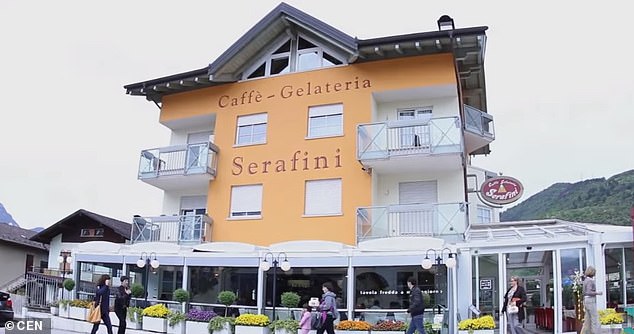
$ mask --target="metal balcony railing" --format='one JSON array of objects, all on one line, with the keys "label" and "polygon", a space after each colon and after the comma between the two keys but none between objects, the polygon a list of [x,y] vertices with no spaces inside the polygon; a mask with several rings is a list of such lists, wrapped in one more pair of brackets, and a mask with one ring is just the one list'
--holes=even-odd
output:
[{"label": "metal balcony railing", "polygon": [[433,236],[463,233],[467,225],[467,214],[466,203],[437,203],[435,204],[411,204],[382,206],[362,207],[357,209],[357,242],[372,239],[390,237],[413,236]]},{"label": "metal balcony railing", "polygon": [[459,117],[444,117],[425,120],[404,120],[358,125],[357,134],[357,156],[359,160],[384,159],[394,156],[425,154],[459,153],[463,150]]},{"label": "metal balcony railing", "polygon": [[216,156],[218,149],[213,143],[201,143],[180,145],[144,150],[141,153],[138,176],[139,179],[153,178],[170,175],[209,174],[215,177],[217,161]]},{"label": "metal balcony railing", "polygon": [[465,117],[465,129],[475,134],[492,138],[495,136],[494,131],[493,122],[493,118],[490,114],[486,113],[468,105],[464,105]]},{"label": "metal balcony railing", "polygon": [[177,215],[173,216],[145,217],[138,216],[134,217],[132,226],[131,239],[131,243],[148,242],[173,242],[181,244],[186,243],[192,244],[197,243],[201,243],[205,241],[205,237],[211,228],[212,221],[210,217],[206,215]]}]

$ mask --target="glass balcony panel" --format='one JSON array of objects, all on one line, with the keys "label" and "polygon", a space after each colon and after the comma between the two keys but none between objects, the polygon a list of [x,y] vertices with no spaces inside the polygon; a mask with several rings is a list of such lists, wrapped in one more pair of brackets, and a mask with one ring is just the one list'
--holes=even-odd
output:
[{"label": "glass balcony panel", "polygon": [[207,173],[215,176],[216,168],[216,154],[218,150],[216,146],[210,143],[199,143],[195,144],[179,145],[145,150],[141,152],[138,176],[139,179],[155,178],[161,176],[176,175],[199,174]]},{"label": "glass balcony panel", "polygon": [[206,215],[177,215],[173,216],[145,217],[134,217],[132,226],[131,243],[148,242],[173,242],[181,244],[194,244],[204,242],[208,231],[210,231],[212,222],[210,218]]},{"label": "glass balcony panel", "polygon": [[464,232],[466,227],[466,203],[436,203],[434,204],[415,204],[363,207],[357,209],[357,241],[361,241],[378,238],[412,236],[433,236],[459,234]]}]

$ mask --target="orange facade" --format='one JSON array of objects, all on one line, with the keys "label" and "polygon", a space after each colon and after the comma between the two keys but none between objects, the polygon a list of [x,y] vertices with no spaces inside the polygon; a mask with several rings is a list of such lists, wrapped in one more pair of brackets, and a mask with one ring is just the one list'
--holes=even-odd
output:
[{"label": "orange facade", "polygon": [[[340,242],[352,245],[356,243],[356,207],[372,205],[372,177],[362,169],[356,155],[357,125],[372,122],[374,106],[373,93],[378,92],[451,84],[456,85],[456,80],[453,59],[450,53],[379,61],[328,68],[232,83],[164,97],[160,120],[164,122],[205,115],[215,115],[214,143],[219,147],[217,177],[209,184],[207,213],[213,220],[212,241],[232,241],[263,245],[292,240],[316,239]],[[334,216],[304,217],[305,180],[333,179],[342,178],[342,214]],[[308,108],[313,106],[343,103],[343,136],[307,139]],[[261,219],[230,219],[231,186],[263,184]],[[235,146],[237,116],[268,113],[266,144]]]}]

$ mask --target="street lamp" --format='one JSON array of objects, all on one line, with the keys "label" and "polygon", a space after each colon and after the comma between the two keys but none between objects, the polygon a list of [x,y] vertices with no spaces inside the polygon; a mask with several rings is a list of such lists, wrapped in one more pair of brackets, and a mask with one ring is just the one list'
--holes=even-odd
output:
[{"label": "street lamp", "polygon": [[145,297],[144,306],[147,307],[147,300],[149,292],[148,286],[149,272],[151,266],[154,270],[158,268],[160,264],[156,257],[156,253],[154,252],[149,253],[149,256],[146,252],[142,252],[140,257],[136,263],[137,267],[142,268],[146,267],[146,271],[144,281]]},{"label": "street lamp", "polygon": [[435,259],[437,265],[441,265],[443,260],[442,256],[445,250],[449,251],[448,252],[448,257],[445,264],[450,269],[456,267],[456,259],[455,257],[457,254],[451,252],[450,248],[445,247],[444,249],[438,251],[434,249],[428,249],[425,257],[422,262],[421,266],[425,269],[429,269],[432,267],[433,263],[429,256],[429,253],[432,252],[434,253]]},{"label": "street lamp", "polygon": [[[276,277],[277,269],[278,265],[285,272],[291,269],[291,265],[287,258],[287,253],[281,252],[276,255],[270,252],[267,252],[260,263],[260,268],[263,272],[267,272],[272,266],[273,270],[273,275],[272,298],[272,321],[275,321],[276,303]],[[279,263],[283,256],[283,262]],[[266,261],[268,257],[269,261]]]},{"label": "street lamp", "polygon": [[[60,254],[57,259],[58,263],[61,265],[62,269],[62,286],[65,279],[65,276],[67,272],[67,265],[69,265],[72,263],[72,259],[71,252],[67,251],[61,251]],[[62,288],[62,300],[64,297],[64,288]]]}]

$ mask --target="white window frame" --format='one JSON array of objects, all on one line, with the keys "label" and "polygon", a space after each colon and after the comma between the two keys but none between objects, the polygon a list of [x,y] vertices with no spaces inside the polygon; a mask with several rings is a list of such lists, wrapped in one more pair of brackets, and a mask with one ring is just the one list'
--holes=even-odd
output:
[{"label": "white window frame", "polygon": [[334,178],[332,179],[325,179],[305,180],[305,190],[304,217],[329,216],[337,216],[342,215],[342,178]]},{"label": "white window frame", "polygon": [[262,218],[262,202],[263,184],[251,184],[249,185],[235,185],[231,187],[231,200],[228,220],[260,219]]},{"label": "white window frame", "polygon": [[[259,114],[242,115],[237,117],[236,126],[236,131],[235,142],[234,147],[243,146],[266,144],[268,132],[268,113],[257,113]],[[264,136],[263,140],[259,141],[255,141],[253,137],[253,130],[257,125],[261,125],[264,124],[265,128]],[[241,143],[239,142],[241,129],[250,129],[251,129],[250,141]]]},{"label": "white window frame", "polygon": [[[308,110],[307,134],[306,139],[320,138],[335,137],[343,135],[343,122],[344,124],[343,115],[343,104],[330,104],[326,105],[310,106]],[[341,121],[339,125],[338,131],[332,133],[322,134],[313,134],[314,129],[313,122],[318,119],[325,119],[326,123],[328,120],[340,116]],[[322,128],[329,128],[329,126],[325,126],[327,127]]]},{"label": "white window frame", "polygon": [[[481,224],[488,224],[493,222],[493,209],[489,207],[481,205],[477,205],[477,211],[476,215],[477,217],[477,222]],[[489,213],[488,214],[489,221],[484,221],[485,216],[480,213],[485,211]]]}]

